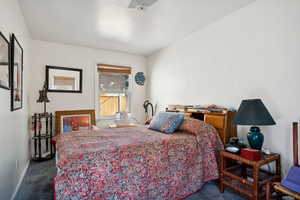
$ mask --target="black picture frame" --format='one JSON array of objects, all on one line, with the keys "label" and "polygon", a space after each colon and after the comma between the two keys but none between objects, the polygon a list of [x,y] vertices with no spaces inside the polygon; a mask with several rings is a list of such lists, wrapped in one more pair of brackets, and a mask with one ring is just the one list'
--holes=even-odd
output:
[{"label": "black picture frame", "polygon": [[[0,88],[7,89],[5,90],[10,90],[10,57],[10,44],[9,42],[3,34],[4,33],[0,32],[0,40],[5,43],[7,44],[7,49],[1,49],[2,48],[6,48],[0,46],[0,67],[1,68],[3,67],[4,69],[7,65],[7,80],[6,84],[2,84],[1,75],[0,78]],[[5,56],[7,56],[7,60],[6,61]],[[5,59],[1,59],[3,56],[4,58]],[[1,46],[1,42],[0,44]],[[1,70],[0,72],[1,74]]]},{"label": "black picture frame", "polygon": [[[63,93],[82,93],[82,84],[83,70],[81,69],[65,67],[54,66],[46,65],[46,80],[47,90],[48,92]],[[54,89],[49,89],[51,88],[49,84],[50,84],[49,79],[49,74],[50,70],[61,70],[70,71],[74,72],[75,71],[79,73],[79,90],[74,90]]]},{"label": "black picture frame", "polygon": [[[23,105],[23,52],[24,54],[23,49],[21,45],[14,34],[12,34],[10,40],[11,38],[10,51],[10,69],[11,74],[10,78],[11,86],[11,111],[15,111],[21,109],[22,109]],[[20,50],[19,54],[15,55],[17,50]],[[20,56],[19,58],[16,56]]]}]

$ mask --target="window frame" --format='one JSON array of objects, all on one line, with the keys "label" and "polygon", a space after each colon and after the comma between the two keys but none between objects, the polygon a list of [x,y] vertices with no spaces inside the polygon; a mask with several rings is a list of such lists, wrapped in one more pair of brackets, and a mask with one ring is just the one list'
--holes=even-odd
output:
[{"label": "window frame", "polygon": [[[122,95],[126,96],[126,94],[124,93],[102,93],[105,94],[114,94],[116,95],[112,95],[110,96],[114,96],[118,97],[118,107],[117,109],[119,113],[120,111],[121,105],[120,103],[121,99],[120,97],[124,96]],[[114,119],[116,118],[116,114],[114,115],[102,115],[101,116],[100,111],[99,109],[99,113],[98,113],[100,117],[100,118],[105,119]],[[126,111],[130,113],[130,94],[128,91],[127,96],[127,101],[128,111]],[[101,94],[99,91],[98,100],[100,103],[99,99]],[[100,109],[101,103],[98,108]]]},{"label": "window frame", "polygon": [[[104,66],[109,66],[124,67],[122,66],[112,65],[100,64],[96,64],[95,70],[95,74],[94,78],[95,78],[94,82],[95,90],[95,106],[96,116],[96,120],[114,120],[116,119],[116,115],[106,116],[101,116],[100,113],[100,102],[99,98],[101,93],[100,94],[99,81],[99,74],[98,70],[99,66],[103,65]],[[128,80],[129,84],[128,91],[128,112],[131,113],[132,107],[132,97],[133,93],[132,90],[133,86],[132,69],[130,74],[127,75],[129,76]]]}]

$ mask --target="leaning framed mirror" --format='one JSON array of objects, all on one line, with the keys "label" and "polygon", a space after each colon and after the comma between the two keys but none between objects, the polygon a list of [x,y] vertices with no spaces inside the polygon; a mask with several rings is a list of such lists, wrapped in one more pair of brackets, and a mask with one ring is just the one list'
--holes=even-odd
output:
[{"label": "leaning framed mirror", "polygon": [[54,92],[73,93],[82,93],[82,69],[71,68],[54,66],[46,66],[46,77],[47,91],[50,92]]}]

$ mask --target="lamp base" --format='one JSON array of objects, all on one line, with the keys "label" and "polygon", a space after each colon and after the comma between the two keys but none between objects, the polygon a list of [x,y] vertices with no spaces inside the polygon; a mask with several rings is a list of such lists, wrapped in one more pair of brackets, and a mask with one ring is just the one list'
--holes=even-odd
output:
[{"label": "lamp base", "polygon": [[260,128],[258,127],[252,126],[249,131],[247,135],[248,140],[249,144],[252,149],[261,150],[263,145],[264,139],[264,135],[260,132]]}]

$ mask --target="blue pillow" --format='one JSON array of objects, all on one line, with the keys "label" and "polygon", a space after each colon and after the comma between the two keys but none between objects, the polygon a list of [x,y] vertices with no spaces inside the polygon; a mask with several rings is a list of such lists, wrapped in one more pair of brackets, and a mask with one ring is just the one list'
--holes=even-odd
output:
[{"label": "blue pillow", "polygon": [[168,112],[160,112],[153,118],[149,126],[150,129],[159,131],[165,133],[170,134],[174,132],[182,122],[184,118],[184,114],[180,113]]}]

